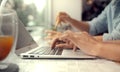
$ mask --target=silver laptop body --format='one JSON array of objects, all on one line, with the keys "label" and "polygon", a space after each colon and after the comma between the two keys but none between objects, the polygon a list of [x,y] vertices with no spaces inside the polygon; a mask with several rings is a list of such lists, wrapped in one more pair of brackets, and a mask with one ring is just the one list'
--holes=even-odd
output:
[{"label": "silver laptop body", "polygon": [[[37,44],[33,39],[29,33],[25,28],[22,22],[20,20],[19,22],[19,31],[17,44],[16,51],[15,53],[22,58],[24,58],[31,59],[31,58],[35,59],[38,58],[36,59],[41,58],[56,58],[60,59],[58,58],[63,59],[65,58],[68,59],[66,58],[71,59],[94,59],[97,57],[90,56],[84,53],[80,50],[79,49],[76,51],[74,51],[71,49],[58,48],[52,49],[49,47],[50,46],[46,44],[44,40],[43,43],[41,40],[41,46],[37,45]],[[42,51],[39,52],[38,50],[41,49],[44,51],[42,54]],[[47,53],[44,53],[44,52],[48,52],[46,50],[49,49],[47,50],[50,51],[52,52],[50,53],[51,52]],[[43,49],[47,49],[45,50]],[[36,51],[38,52],[35,52]]]}]

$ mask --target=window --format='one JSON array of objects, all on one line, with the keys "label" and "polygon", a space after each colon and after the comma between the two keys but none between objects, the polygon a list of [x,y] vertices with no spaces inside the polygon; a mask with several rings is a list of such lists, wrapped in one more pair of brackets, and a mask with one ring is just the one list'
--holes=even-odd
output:
[{"label": "window", "polygon": [[[7,7],[15,9],[17,13],[20,20],[22,21],[26,28],[30,33],[33,37],[34,38],[41,37],[39,36],[44,36],[44,30],[50,28],[51,26],[51,6],[50,2],[51,4],[50,0],[8,0],[7,4],[6,5]],[[42,33],[43,35],[41,35]]]},{"label": "window", "polygon": [[16,10],[17,13],[20,19],[21,21],[22,19],[22,21],[25,25],[26,26],[30,26],[28,27],[33,26],[37,26],[46,25],[43,23],[48,23],[50,20],[49,21],[50,17],[49,19],[50,15],[50,1],[48,0],[9,0],[6,6],[8,6],[10,8],[11,7]]}]

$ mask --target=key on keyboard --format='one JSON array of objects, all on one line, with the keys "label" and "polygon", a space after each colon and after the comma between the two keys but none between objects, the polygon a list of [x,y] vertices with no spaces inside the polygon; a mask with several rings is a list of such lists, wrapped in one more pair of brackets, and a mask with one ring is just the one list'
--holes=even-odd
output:
[{"label": "key on keyboard", "polygon": [[52,49],[48,47],[42,47],[40,48],[39,48],[30,53],[30,54],[34,54],[45,55],[53,55],[57,53],[55,52],[59,49],[57,48]]}]

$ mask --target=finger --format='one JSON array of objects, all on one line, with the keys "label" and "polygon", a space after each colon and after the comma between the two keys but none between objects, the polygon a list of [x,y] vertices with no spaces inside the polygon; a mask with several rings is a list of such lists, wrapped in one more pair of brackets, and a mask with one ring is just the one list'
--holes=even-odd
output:
[{"label": "finger", "polygon": [[77,49],[77,48],[74,44],[73,49],[74,53]]},{"label": "finger", "polygon": [[72,48],[72,46],[65,43],[63,44],[59,44],[55,46],[58,48]]},{"label": "finger", "polygon": [[67,42],[68,39],[69,41],[68,35],[61,35],[63,36],[59,37],[59,41],[60,40]]},{"label": "finger", "polygon": [[51,45],[51,49],[55,48],[56,44],[57,44],[58,38],[56,38],[52,41]]},{"label": "finger", "polygon": [[64,40],[63,41],[67,44],[71,44],[70,40],[66,39]]},{"label": "finger", "polygon": [[61,24],[61,18],[60,18],[63,13],[64,12],[60,12],[57,16],[56,18],[55,27],[56,29],[58,25]]},{"label": "finger", "polygon": [[58,25],[61,24],[60,18],[58,18],[55,23],[55,27],[56,29]]}]

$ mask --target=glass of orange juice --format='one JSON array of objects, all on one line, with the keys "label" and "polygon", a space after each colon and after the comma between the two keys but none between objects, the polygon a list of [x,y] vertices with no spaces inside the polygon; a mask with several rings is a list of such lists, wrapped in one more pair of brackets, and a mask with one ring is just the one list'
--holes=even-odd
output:
[{"label": "glass of orange juice", "polygon": [[[17,40],[18,30],[18,19],[17,15],[15,11],[11,9],[7,9],[5,8],[1,10],[0,13],[0,71],[6,67],[6,68],[8,67],[4,65],[8,65],[4,63],[2,62],[7,58],[10,53],[11,52],[15,50]],[[3,63],[3,67],[2,65]]]}]

